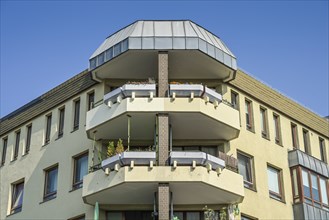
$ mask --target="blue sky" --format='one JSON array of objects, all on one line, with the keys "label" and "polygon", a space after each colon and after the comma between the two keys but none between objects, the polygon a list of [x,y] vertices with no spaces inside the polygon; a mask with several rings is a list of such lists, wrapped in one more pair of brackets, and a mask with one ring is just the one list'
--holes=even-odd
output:
[{"label": "blue sky", "polygon": [[145,1],[117,1],[111,2],[95,1],[7,1],[1,0],[1,74],[0,117],[4,116],[77,74],[88,67],[88,59],[105,38],[119,29],[139,19],[189,19],[204,27],[221,38],[228,46],[237,58],[239,67],[267,84],[322,116],[329,115],[328,66],[328,26],[328,1],[179,1],[159,2]]}]

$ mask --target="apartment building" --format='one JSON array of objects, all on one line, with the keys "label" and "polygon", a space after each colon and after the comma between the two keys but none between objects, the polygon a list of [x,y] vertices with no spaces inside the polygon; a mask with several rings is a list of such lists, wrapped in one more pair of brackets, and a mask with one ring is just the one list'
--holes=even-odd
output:
[{"label": "apartment building", "polygon": [[238,68],[236,58],[223,41],[214,34],[189,20],[177,21],[137,21],[109,36],[91,56],[89,68],[1,119],[0,144],[1,165],[0,170],[0,219],[104,219],[108,220],[153,219],[167,220],[172,219],[188,220],[223,219],[329,219],[329,169],[328,164],[329,122],[254,78]]}]

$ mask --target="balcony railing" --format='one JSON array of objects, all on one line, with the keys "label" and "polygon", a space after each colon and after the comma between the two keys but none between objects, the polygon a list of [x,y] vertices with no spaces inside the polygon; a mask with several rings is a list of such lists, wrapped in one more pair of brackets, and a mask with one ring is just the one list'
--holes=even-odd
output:
[{"label": "balcony railing", "polygon": [[[168,93],[170,97],[174,99],[176,98],[180,98],[184,97],[193,99],[194,97],[203,98],[206,102],[210,102],[216,105],[222,102],[222,95],[211,89],[203,85],[199,84],[170,84]],[[110,105],[117,102],[127,97],[133,98],[138,97],[148,97],[153,98],[156,93],[156,84],[126,84],[110,92],[105,95],[103,100],[105,104]]]}]

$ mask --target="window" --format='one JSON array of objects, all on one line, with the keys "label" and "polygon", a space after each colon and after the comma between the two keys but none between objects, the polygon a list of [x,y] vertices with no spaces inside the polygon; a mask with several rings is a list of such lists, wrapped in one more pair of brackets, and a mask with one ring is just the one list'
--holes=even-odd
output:
[{"label": "window", "polygon": [[88,172],[88,153],[84,153],[84,154],[78,156],[74,158],[74,170],[73,185],[73,189],[82,188],[83,178]]},{"label": "window", "polygon": [[13,160],[16,160],[18,156],[19,149],[20,139],[20,130],[16,132],[15,146],[14,151]]},{"label": "window", "polygon": [[293,199],[295,203],[300,201],[301,200],[305,202],[310,205],[329,210],[328,195],[328,186],[327,179],[309,170],[300,167],[296,167],[292,169],[292,172],[296,172],[297,176],[298,176],[300,172],[301,178],[294,178],[292,179],[293,183],[293,185],[300,185],[302,186],[300,190],[297,188],[299,192],[295,193],[297,199]]},{"label": "window", "polygon": [[269,138],[268,130],[267,115],[267,111],[266,109],[261,107],[260,110],[261,127],[261,133],[263,138]]},{"label": "window", "polygon": [[21,211],[22,207],[23,200],[24,188],[24,182],[20,182],[18,183],[12,184],[12,194],[11,205],[11,209],[10,214],[13,214]]},{"label": "window", "polygon": [[80,112],[80,100],[76,100],[74,103],[74,113],[73,126],[73,130],[75,130],[79,129]]},{"label": "window", "polygon": [[253,128],[253,123],[252,108],[252,102],[248,100],[245,100],[245,106],[246,122],[246,126],[247,130],[251,130],[252,132]]},{"label": "window", "polygon": [[267,169],[268,178],[269,190],[270,197],[279,200],[283,200],[283,198],[282,191],[283,193],[282,186],[282,171],[270,166],[268,166]]},{"label": "window", "polygon": [[319,144],[320,148],[321,160],[326,163],[327,163],[327,153],[325,145],[325,143],[324,139],[320,138],[319,139]]},{"label": "window", "polygon": [[292,144],[294,149],[298,149],[299,148],[298,143],[298,138],[297,129],[297,125],[292,123],[291,124],[291,128],[292,140]]},{"label": "window", "polygon": [[[83,215],[85,214],[81,215],[68,219],[69,220],[85,220],[85,215]],[[121,218],[119,219],[121,220]]]},{"label": "window", "polygon": [[49,200],[55,198],[57,193],[57,187],[58,169],[58,165],[55,166],[50,168],[46,170],[45,171],[45,181],[44,196],[44,200]]},{"label": "window", "polygon": [[30,150],[31,141],[32,129],[32,125],[28,125],[26,128],[27,132],[26,135],[26,139],[25,154],[27,154]]},{"label": "window", "polygon": [[309,138],[309,134],[308,130],[304,129],[303,130],[303,137],[304,147],[305,153],[309,154],[310,156],[311,154],[311,150]]},{"label": "window", "polygon": [[281,135],[280,120],[279,115],[273,114],[274,129],[275,131],[275,142],[276,144],[280,144],[280,145],[282,144],[281,139]]},{"label": "window", "polygon": [[6,155],[8,140],[8,138],[4,138],[3,141],[2,153],[1,162],[1,166],[5,164]]},{"label": "window", "polygon": [[59,109],[59,118],[58,133],[58,138],[62,137],[63,136],[64,128],[65,111],[65,110],[64,106],[63,108]]},{"label": "window", "polygon": [[231,103],[233,107],[233,108],[238,109],[239,109],[239,98],[238,93],[235,92],[231,90]]},{"label": "window", "polygon": [[87,101],[88,105],[87,109],[88,111],[91,110],[94,106],[95,93],[93,92],[89,93],[88,94],[88,103]]},{"label": "window", "polygon": [[45,144],[48,144],[50,142],[51,128],[52,115],[50,114],[51,115],[47,115],[46,118],[46,127],[45,140]]},{"label": "window", "polygon": [[237,155],[238,162],[238,166],[239,174],[241,174],[243,176],[244,182],[244,186],[247,188],[255,189],[254,179],[253,170],[253,159],[251,156],[238,152]]}]

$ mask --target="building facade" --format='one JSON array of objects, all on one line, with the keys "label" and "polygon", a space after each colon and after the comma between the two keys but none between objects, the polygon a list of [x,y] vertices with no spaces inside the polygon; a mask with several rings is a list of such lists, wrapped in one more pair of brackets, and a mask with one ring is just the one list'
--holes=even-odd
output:
[{"label": "building facade", "polygon": [[193,22],[187,21],[137,21],[109,36],[90,58],[89,68],[55,88],[1,119],[0,219],[94,219],[95,215],[107,220],[158,219],[202,220],[213,214],[218,219],[329,219],[329,166],[329,122],[237,68],[236,58],[220,38]]}]

